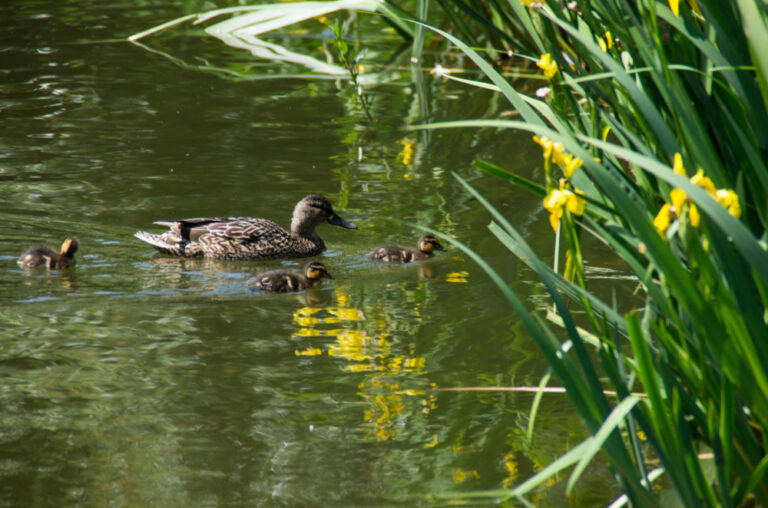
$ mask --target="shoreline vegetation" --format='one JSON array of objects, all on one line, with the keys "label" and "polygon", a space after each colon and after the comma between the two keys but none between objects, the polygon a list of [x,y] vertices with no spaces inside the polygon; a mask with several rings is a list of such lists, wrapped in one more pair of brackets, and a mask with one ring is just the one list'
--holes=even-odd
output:
[{"label": "shoreline vegetation", "polygon": [[[547,357],[553,374],[560,380],[592,436],[517,488],[470,495],[525,501],[522,496],[552,476],[570,467],[569,493],[592,458],[602,452],[625,494],[613,505],[659,506],[651,481],[659,476],[672,486],[682,506],[768,505],[768,434],[768,352],[764,346],[768,335],[768,257],[765,243],[768,136],[768,67],[762,45],[768,38],[766,11],[755,2],[628,2],[601,0],[594,2],[552,2],[512,1],[508,5],[472,3],[484,15],[474,25],[476,46],[481,38],[535,64],[549,83],[532,97],[519,94],[492,63],[453,34],[433,28],[475,62],[486,79],[469,85],[488,87],[489,80],[520,114],[521,120],[473,120],[431,124],[429,128],[491,127],[528,130],[542,149],[545,182],[530,182],[488,162],[477,161],[477,168],[540,194],[566,261],[562,269],[546,267],[511,224],[462,179],[462,185],[487,207],[493,218],[489,230],[512,252],[538,273],[552,297],[554,318],[547,321],[529,311],[498,274],[481,263],[517,311]],[[593,235],[625,261],[637,278],[644,307],[623,315],[588,291],[580,245],[582,235]],[[464,4],[457,0],[444,4],[456,14]],[[580,330],[576,325],[575,311],[588,317]]]}]

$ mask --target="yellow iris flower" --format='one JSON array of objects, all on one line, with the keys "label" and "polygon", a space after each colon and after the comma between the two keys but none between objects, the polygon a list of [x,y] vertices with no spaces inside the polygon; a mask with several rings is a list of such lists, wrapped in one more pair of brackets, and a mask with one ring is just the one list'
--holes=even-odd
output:
[{"label": "yellow iris flower", "polygon": [[566,178],[570,178],[576,170],[583,166],[583,161],[577,157],[576,157],[571,154],[564,153],[562,154],[556,154],[553,158],[556,163],[560,165],[563,170],[564,174]]},{"label": "yellow iris flower", "polygon": [[540,59],[537,63],[537,66],[543,70],[546,77],[552,79],[558,70],[558,65],[552,58],[551,54],[547,53],[542,55]]},{"label": "yellow iris flower", "polygon": [[613,47],[613,41],[612,36],[610,32],[606,32],[603,38],[598,38],[597,40],[598,44],[603,52],[606,52]]},{"label": "yellow iris flower", "polygon": [[[670,192],[670,202],[663,205],[653,222],[654,226],[661,235],[665,233],[671,224],[683,212],[683,207],[687,208],[690,224],[694,227],[698,227],[700,223],[700,214],[696,205],[687,199],[687,195],[682,189],[676,188]],[[690,182],[703,188],[735,217],[740,218],[741,210],[737,194],[731,189],[717,189],[711,179],[703,174],[703,170],[699,169],[694,176],[690,178]],[[679,153],[675,153],[673,167],[674,172],[682,176],[687,176]]]},{"label": "yellow iris flower", "polygon": [[533,140],[543,148],[543,153],[545,160],[551,160],[562,167],[565,177],[570,178],[576,170],[583,166],[583,161],[571,154],[565,153],[563,145],[559,142],[555,142],[546,137],[539,138],[538,136],[533,136]]},{"label": "yellow iris flower", "polygon": [[564,149],[562,144],[558,142],[555,142],[546,137],[539,138],[538,136],[533,136],[533,140],[543,148],[544,152],[544,158],[547,159],[553,158],[553,161],[557,154],[563,153]]},{"label": "yellow iris flower", "polygon": [[566,210],[575,215],[581,216],[585,208],[586,201],[580,196],[581,192],[577,190],[572,191],[566,187],[566,180],[560,179],[560,189],[553,189],[545,198],[543,203],[545,208],[550,212],[550,225],[556,233],[560,221],[565,211]]}]

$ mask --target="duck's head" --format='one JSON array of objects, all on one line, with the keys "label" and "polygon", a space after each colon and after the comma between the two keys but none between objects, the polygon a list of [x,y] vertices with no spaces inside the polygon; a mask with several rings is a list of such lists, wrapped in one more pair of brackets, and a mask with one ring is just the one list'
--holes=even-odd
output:
[{"label": "duck's head", "polygon": [[64,257],[73,257],[79,246],[79,240],[74,237],[67,237],[62,244],[60,251],[60,255]]},{"label": "duck's head", "polygon": [[315,261],[308,263],[305,267],[305,274],[308,279],[313,280],[318,280],[324,277],[331,279],[335,279],[327,270],[323,263]]},{"label": "duck's head", "polygon": [[431,234],[425,234],[419,238],[418,245],[418,249],[423,252],[427,253],[431,253],[436,250],[443,251],[447,250],[440,244],[438,239],[435,235]]},{"label": "duck's head", "polygon": [[319,224],[324,222],[350,229],[357,229],[357,226],[345,220],[335,213],[329,200],[323,196],[318,194],[310,194],[301,200],[296,206],[294,210],[292,224],[303,223],[309,221],[315,224]]}]

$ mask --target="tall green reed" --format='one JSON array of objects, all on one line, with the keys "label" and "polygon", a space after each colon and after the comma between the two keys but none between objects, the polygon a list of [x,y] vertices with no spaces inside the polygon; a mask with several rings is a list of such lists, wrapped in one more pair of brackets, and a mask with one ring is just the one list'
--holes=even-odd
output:
[{"label": "tall green reed", "polygon": [[[489,231],[538,273],[552,297],[559,331],[527,307],[491,268],[466,248],[493,279],[525,322],[593,436],[577,454],[569,454],[537,477],[515,489],[480,494],[505,498],[520,496],[553,473],[574,464],[569,490],[599,448],[605,453],[629,502],[639,507],[659,504],[649,481],[664,473],[684,505],[736,506],[753,502],[768,505],[768,347],[768,256],[766,250],[768,123],[768,59],[765,55],[768,27],[765,6],[753,0],[715,1],[596,0],[591,2],[528,1],[490,2],[470,11],[465,0],[445,0],[462,37],[471,32],[470,43],[509,45],[522,62],[535,62],[549,81],[536,97],[524,96],[480,53],[446,31],[432,29],[460,48],[492,83],[463,82],[497,90],[520,112],[521,121],[490,119],[432,124],[428,127],[498,127],[529,130],[544,150],[545,182],[531,182],[482,160],[476,167],[543,195],[552,228],[561,235],[567,261],[562,275],[544,264],[510,223],[462,179],[462,183],[494,216]],[[636,277],[644,299],[643,308],[621,315],[589,291],[579,244],[583,234],[593,235],[623,259]],[[595,355],[589,350],[585,332],[601,339]],[[574,307],[586,316],[585,330],[576,326]],[[603,394],[608,386],[618,394],[614,399]]]}]

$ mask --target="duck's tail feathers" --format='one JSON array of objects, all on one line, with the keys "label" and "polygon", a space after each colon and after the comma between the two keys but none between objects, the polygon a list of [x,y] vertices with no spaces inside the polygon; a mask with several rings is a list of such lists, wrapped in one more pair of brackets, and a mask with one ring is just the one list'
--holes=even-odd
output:
[{"label": "duck's tail feathers", "polygon": [[162,253],[177,256],[185,256],[185,244],[181,242],[169,242],[164,236],[142,231],[138,231],[133,235],[137,238],[147,243]]}]

